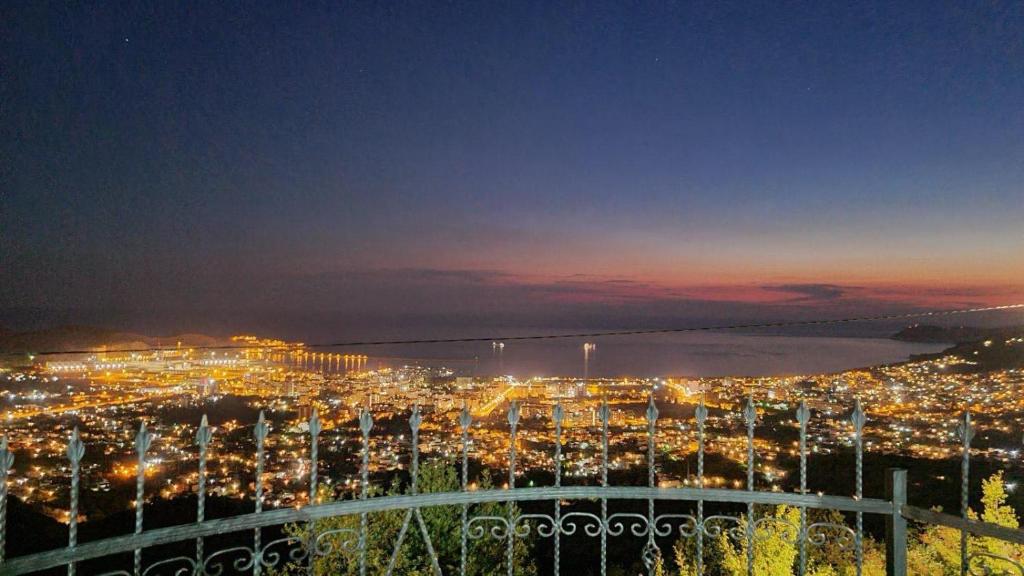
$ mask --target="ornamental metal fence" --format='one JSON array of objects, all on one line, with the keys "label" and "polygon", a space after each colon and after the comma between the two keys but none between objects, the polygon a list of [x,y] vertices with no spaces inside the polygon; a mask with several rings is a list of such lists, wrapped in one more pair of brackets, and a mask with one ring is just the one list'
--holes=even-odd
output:
[{"label": "ornamental metal fence", "polygon": [[[751,397],[741,412],[746,428],[746,489],[709,488],[705,484],[706,405],[695,406],[697,487],[661,487],[656,484],[656,439],[658,411],[652,394],[646,408],[646,486],[617,486],[609,484],[609,406],[605,400],[599,407],[601,438],[599,485],[563,485],[563,406],[557,403],[552,412],[554,483],[544,487],[517,487],[517,437],[522,409],[512,401],[507,416],[509,434],[507,488],[473,490],[469,483],[472,414],[464,407],[460,415],[459,491],[429,494],[419,490],[421,412],[417,406],[410,413],[410,485],[408,493],[377,496],[370,491],[371,412],[362,411],[358,419],[361,441],[359,493],[352,499],[318,502],[318,447],[322,424],[315,410],[307,423],[311,465],[308,472],[309,501],[302,507],[263,509],[265,443],[271,429],[262,412],[254,428],[255,466],[254,512],[225,518],[206,519],[208,448],[214,437],[205,415],[196,433],[198,480],[196,522],[172,527],[145,530],[146,467],[153,436],[143,423],[133,443],[137,459],[135,520],[133,534],[78,543],[80,465],[86,449],[76,427],[66,449],[71,471],[67,547],[5,559],[8,481],[14,470],[14,456],[5,438],[0,446],[0,575],[14,576],[59,568],[74,576],[78,563],[130,553],[131,567],[101,572],[104,576],[220,576],[232,573],[260,575],[286,566],[313,575],[318,559],[344,551],[360,576],[368,575],[368,517],[373,513],[398,512],[402,519],[395,542],[380,569],[387,576],[398,573],[397,558],[412,529],[421,539],[429,568],[435,576],[444,574],[423,510],[444,506],[458,514],[458,558],[448,570],[461,576],[471,573],[468,551],[473,540],[493,539],[503,544],[505,574],[517,575],[516,540],[527,538],[551,539],[550,572],[558,576],[564,569],[561,553],[563,535],[592,538],[601,576],[609,570],[608,538],[627,536],[644,540],[640,556],[645,570],[652,576],[663,553],[658,541],[673,538],[693,540],[695,574],[706,574],[706,546],[711,539],[732,539],[745,552],[746,574],[755,575],[755,544],[768,533],[780,534],[799,550],[792,570],[801,576],[808,572],[808,549],[829,544],[852,554],[856,575],[864,570],[864,514],[885,518],[886,574],[907,574],[907,520],[960,530],[960,574],[1024,575],[1024,567],[1017,559],[969,549],[968,534],[1024,545],[1024,531],[972,520],[968,513],[971,443],[974,433],[969,414],[964,414],[958,428],[962,448],[960,517],[907,505],[907,471],[887,470],[885,499],[863,497],[864,410],[858,401],[851,414],[855,460],[854,494],[847,496],[812,494],[807,490],[807,429],[812,413],[804,403],[794,412],[799,428],[799,487],[794,493],[755,489],[755,437],[758,414]],[[843,523],[808,521],[809,509],[835,510],[853,515],[853,528]],[[755,505],[784,505],[799,508],[799,522],[756,513]],[[250,533],[245,544],[210,550],[205,546],[209,537]],[[194,542],[193,552],[168,556],[154,554],[147,564],[147,548]],[[705,514],[706,503],[746,506],[744,514]],[[609,512],[609,500],[646,504],[646,512]],[[692,513],[658,513],[657,502],[690,503]],[[597,513],[565,508],[567,502],[596,501]],[[505,514],[473,514],[475,505],[504,505]],[[523,512],[518,504],[548,503],[550,512]],[[354,520],[345,527],[324,527],[322,521],[336,517]],[[276,530],[274,538],[263,540],[268,529],[288,525],[305,527],[291,532]]]}]

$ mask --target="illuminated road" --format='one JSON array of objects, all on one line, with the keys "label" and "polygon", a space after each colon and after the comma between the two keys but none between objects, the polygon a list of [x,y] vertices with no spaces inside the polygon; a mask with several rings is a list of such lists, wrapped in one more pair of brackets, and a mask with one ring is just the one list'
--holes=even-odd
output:
[{"label": "illuminated road", "polygon": [[481,406],[475,411],[474,416],[481,418],[485,418],[501,405],[502,405],[514,389],[518,387],[517,383],[513,382],[497,395],[485,404]]},{"label": "illuminated road", "polygon": [[13,421],[30,418],[41,415],[47,415],[54,416],[79,410],[109,407],[160,399],[181,393],[179,391],[170,391],[165,393],[140,395],[97,400],[67,405],[48,406],[30,409],[23,409],[7,412],[4,417],[8,421]]}]

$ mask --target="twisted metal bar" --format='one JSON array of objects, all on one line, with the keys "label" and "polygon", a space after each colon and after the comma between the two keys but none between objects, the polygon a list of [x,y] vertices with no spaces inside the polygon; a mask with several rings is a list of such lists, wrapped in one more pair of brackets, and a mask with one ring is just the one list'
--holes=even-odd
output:
[{"label": "twisted metal bar", "polygon": [[311,444],[310,453],[310,481],[309,505],[315,505],[318,501],[318,439],[322,429],[322,424],[318,416],[318,412],[314,409],[311,414],[308,424],[308,430],[310,437]]},{"label": "twisted metal bar", "polygon": [[[969,410],[965,411],[957,428],[962,444],[961,471],[961,515],[964,520],[968,520],[969,501],[970,445],[974,435],[974,431]],[[969,568],[968,541],[968,534],[967,530],[961,530],[960,539],[960,571],[962,576],[968,574]]]},{"label": "twisted metal bar", "polygon": [[8,488],[8,477],[14,461],[14,455],[9,448],[8,440],[5,434],[0,441],[0,566],[2,566],[5,560],[6,536],[6,520]]},{"label": "twisted metal bar", "polygon": [[[386,575],[389,576],[394,573],[400,550],[406,536],[411,521],[415,519],[421,536],[426,547],[432,568],[436,576],[443,576],[439,564],[439,560],[425,523],[422,517],[419,507],[409,507],[406,513],[387,568]],[[419,453],[419,432],[422,421],[422,416],[418,404],[414,406],[409,420],[411,435],[412,454],[411,461],[411,486],[410,491],[412,496],[418,495]]]},{"label": "twisted metal bar", "polygon": [[[152,434],[148,432],[143,421],[135,438],[135,447],[138,459],[137,466],[136,491],[135,532],[137,536],[143,532],[144,493],[145,473],[145,454],[151,445],[152,439]],[[134,549],[133,556],[133,575],[141,576],[142,547]]]},{"label": "twisted metal bar", "polygon": [[[466,492],[468,488],[468,434],[472,421],[471,414],[466,405],[464,403],[459,419],[462,434],[461,457],[461,491]],[[468,544],[467,542],[468,522],[468,504],[461,505],[460,542],[460,576],[466,576]]]},{"label": "twisted metal bar", "polygon": [[[555,487],[561,487],[562,473],[562,424],[564,416],[564,411],[560,400],[554,407],[552,415],[555,431],[555,452],[554,456],[555,478]],[[560,576],[560,543],[561,529],[554,534],[553,549],[553,572],[554,576]],[[561,525],[561,499],[555,499],[555,512],[554,525],[560,527]]]},{"label": "twisted metal bar", "polygon": [[[610,413],[606,397],[604,397],[601,405],[600,412],[602,427],[602,437],[601,482],[602,488],[608,488],[608,482],[609,424]],[[601,576],[606,576],[607,572],[607,534],[606,530],[602,530],[600,536],[600,570]],[[606,526],[608,521],[607,506],[607,498],[602,497],[600,501],[601,520],[602,526]]]},{"label": "twisted metal bar", "polygon": [[[747,465],[747,491],[754,492],[754,431],[757,415],[752,392],[743,413],[747,426],[747,442],[748,446]],[[754,576],[754,532],[755,528],[754,505],[751,501],[747,507],[746,543],[747,571],[748,576]]]},{"label": "twisted metal bar", "polygon": [[[258,514],[262,513],[263,507],[263,481],[265,450],[265,441],[269,431],[269,427],[266,421],[264,412],[261,410],[257,422],[254,427],[254,436],[256,443],[256,464],[254,485],[255,489],[255,495],[254,512]],[[261,549],[261,528],[257,526],[254,530],[254,549],[258,550]],[[260,576],[262,569],[261,564],[257,562],[253,566],[253,576]]]},{"label": "twisted metal bar", "polygon": [[[702,399],[695,411],[698,434],[698,451],[697,470],[698,490],[704,491],[704,465],[705,443],[705,427],[708,411]],[[703,558],[703,549],[705,532],[704,525],[704,500],[700,498],[697,502],[697,512],[696,557],[696,576],[703,576],[704,569]]]},{"label": "twisted metal bar", "polygon": [[[318,494],[318,438],[323,428],[316,409],[313,409],[308,424],[308,429],[310,436],[311,445],[310,452],[310,489],[308,501],[310,505],[314,505],[319,501]],[[315,542],[315,523],[311,521],[307,524],[308,530],[308,541],[311,543]],[[308,560],[307,572],[312,576],[314,572],[314,566],[315,554],[307,554]]]},{"label": "twisted metal bar", "polygon": [[[205,519],[205,510],[206,492],[208,447],[212,437],[212,430],[209,426],[206,414],[204,414],[198,427],[195,440],[199,450],[197,500],[197,522],[202,523]],[[204,539],[200,537],[195,541],[196,555],[196,564],[202,566],[204,553]]]},{"label": "twisted metal bar", "polygon": [[[859,400],[857,398],[851,420],[854,428],[855,440],[855,497],[860,500],[863,496],[863,431],[866,421],[865,413]],[[862,576],[863,570],[863,513],[859,511],[856,515],[855,553],[856,567],[856,576]]]},{"label": "twisted metal bar", "polygon": [[[508,482],[509,490],[515,490],[516,443],[517,428],[520,417],[520,408],[517,402],[513,401],[510,405],[508,416],[508,421],[510,428],[509,473],[509,478]],[[510,531],[506,545],[506,564],[508,576],[514,576],[514,550],[515,536],[514,531]],[[509,520],[510,524],[515,515],[515,507],[514,502],[510,500],[507,506]]]},{"label": "twisted metal bar", "polygon": [[[68,547],[72,549],[77,545],[80,475],[80,463],[84,453],[84,445],[80,438],[79,428],[75,425],[67,447],[67,456],[71,465],[71,478],[69,512]],[[70,562],[67,567],[68,576],[75,576],[75,562]]]},{"label": "twisted metal bar", "polygon": [[[650,394],[648,406],[646,411],[647,431],[648,487],[653,489],[655,485],[655,443],[656,423],[658,416],[658,411],[654,399],[653,390]],[[647,568],[649,576],[653,576],[660,551],[656,545],[654,525],[655,502],[652,497],[648,502],[648,515],[647,519],[648,525],[648,541],[645,547],[643,558]]]},{"label": "twisted metal bar", "polygon": [[[360,473],[361,471],[360,500],[365,502],[368,498],[369,472],[369,452],[370,448],[369,437],[373,424],[372,415],[366,409],[360,411],[359,420],[359,425],[362,436],[362,455]],[[360,576],[366,576],[367,570],[367,561],[366,554],[368,519],[366,512],[361,512],[360,517],[360,525],[358,543]]]},{"label": "twisted metal bar", "polygon": [[[799,489],[801,494],[807,494],[807,426],[810,416],[810,412],[805,402],[802,401],[796,413],[796,418],[799,424],[799,463],[800,485]],[[807,511],[805,506],[800,506],[799,558],[798,571],[799,576],[806,574],[807,566]]]}]

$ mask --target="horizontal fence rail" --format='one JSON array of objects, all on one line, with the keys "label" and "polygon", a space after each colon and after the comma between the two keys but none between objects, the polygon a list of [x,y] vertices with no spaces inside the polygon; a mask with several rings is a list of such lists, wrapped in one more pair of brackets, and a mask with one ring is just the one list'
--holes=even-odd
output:
[{"label": "horizontal fence rail", "polygon": [[[207,454],[215,433],[204,415],[196,433],[198,482],[196,522],[178,526],[144,530],[145,470],[153,436],[143,423],[133,442],[137,459],[135,520],[133,533],[86,543],[77,542],[77,517],[81,462],[86,450],[76,427],[67,447],[70,475],[68,547],[15,558],[5,558],[7,485],[15,460],[5,438],[0,445],[0,575],[15,576],[63,566],[73,576],[78,562],[131,552],[131,570],[112,570],[107,576],[220,576],[232,572],[259,574],[284,563],[303,566],[312,575],[316,559],[341,550],[354,556],[361,576],[368,574],[368,519],[372,513],[403,511],[401,526],[389,556],[386,574],[394,574],[399,551],[412,530],[421,538],[434,575],[442,576],[441,565],[421,510],[450,505],[459,520],[459,556],[454,573],[465,576],[469,570],[467,552],[471,541],[491,538],[504,542],[504,564],[508,576],[516,574],[516,539],[531,537],[552,539],[552,574],[561,573],[561,536],[581,535],[598,539],[601,575],[608,572],[607,537],[630,536],[645,539],[640,560],[651,576],[663,555],[657,539],[669,537],[693,539],[697,574],[705,573],[705,540],[724,537],[744,545],[747,575],[754,575],[755,545],[767,530],[782,535],[799,549],[795,572],[802,576],[808,571],[808,547],[832,544],[853,553],[856,574],[862,574],[864,558],[863,514],[882,515],[886,520],[887,574],[906,575],[906,519],[961,530],[961,573],[966,574],[1024,574],[1024,567],[1008,557],[1005,564],[1020,571],[994,572],[978,559],[993,555],[968,549],[967,533],[1024,544],[1024,532],[968,520],[967,495],[972,424],[966,413],[959,428],[962,445],[962,515],[958,517],[906,505],[906,472],[890,470],[887,499],[863,498],[863,432],[867,417],[858,401],[850,415],[855,456],[854,494],[847,496],[809,494],[807,488],[807,429],[812,412],[802,403],[794,414],[799,427],[799,490],[793,493],[755,489],[754,474],[757,455],[754,440],[759,415],[751,396],[741,411],[746,433],[746,489],[705,488],[704,463],[708,409],[700,402],[694,415],[697,444],[697,487],[667,488],[655,484],[658,409],[651,394],[645,414],[647,486],[608,485],[610,407],[605,399],[600,405],[601,445],[599,486],[562,486],[564,409],[558,403],[552,411],[554,486],[516,487],[517,436],[521,413],[518,403],[511,401],[508,416],[508,489],[469,490],[468,477],[472,416],[465,406],[457,420],[461,433],[459,491],[422,494],[419,489],[419,438],[422,416],[417,405],[409,417],[411,457],[409,464],[411,486],[407,494],[370,497],[369,467],[373,416],[362,410],[357,421],[361,437],[359,493],[351,500],[318,502],[318,446],[322,425],[315,410],[308,421],[310,465],[308,474],[309,500],[301,507],[263,510],[265,448],[270,429],[262,411],[253,431],[255,454],[255,512],[226,518],[206,519]],[[159,559],[145,566],[145,550],[159,545],[194,542],[194,553]],[[854,514],[854,527],[828,522],[808,522],[807,509],[831,509]],[[251,533],[251,544],[208,551],[205,538],[221,535]],[[772,516],[757,516],[754,505],[786,505],[799,508],[799,523]],[[656,501],[684,501],[696,504],[695,513],[657,513]],[[263,542],[263,529],[285,525],[303,526],[307,531]],[[608,512],[608,500],[646,502],[646,512]],[[742,515],[705,514],[705,503],[746,505]],[[358,519],[352,528],[321,529],[316,522],[340,516]],[[552,513],[521,512],[515,503],[550,501]],[[591,501],[599,504],[599,513],[563,509],[564,501]],[[473,515],[471,505],[505,503],[502,514]]]}]

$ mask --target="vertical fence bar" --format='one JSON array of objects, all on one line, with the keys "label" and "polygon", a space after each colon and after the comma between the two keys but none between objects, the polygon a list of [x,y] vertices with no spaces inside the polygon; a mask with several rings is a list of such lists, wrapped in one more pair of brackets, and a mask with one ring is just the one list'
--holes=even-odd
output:
[{"label": "vertical fence bar", "polygon": [[[607,401],[606,395],[602,401],[600,412],[602,432],[601,486],[605,488],[608,488],[608,464],[609,442],[609,426],[610,412]],[[601,576],[606,576],[607,572],[607,521],[608,517],[607,510],[607,499],[603,496],[600,500],[601,523],[600,538],[600,572]]]},{"label": "vertical fence bar", "polygon": [[[311,506],[319,503],[318,488],[318,444],[319,436],[322,430],[322,424],[318,416],[317,410],[313,408],[308,424],[308,429],[310,436],[310,489],[308,501]],[[308,531],[306,545],[307,550],[308,572],[313,575],[315,567],[316,522],[311,520],[307,523]],[[323,358],[321,353],[321,365]]]},{"label": "vertical fence bar", "polygon": [[[697,425],[698,439],[697,479],[699,490],[704,491],[704,464],[705,442],[705,427],[708,411],[702,398],[694,413]],[[703,553],[704,537],[706,533],[704,525],[704,499],[698,499],[697,505],[696,556],[696,576],[703,576]]]},{"label": "vertical fence bar", "polygon": [[[412,480],[411,491],[413,495],[419,494],[419,483],[418,479],[420,463],[419,433],[422,422],[422,414],[417,403],[410,418],[412,446]],[[426,524],[423,519],[419,508],[415,508],[412,512],[418,524],[423,541],[434,572],[435,576],[443,576],[439,564],[439,559],[428,532]]]},{"label": "vertical fence bar", "polygon": [[890,468],[886,478],[886,497],[893,505],[892,513],[886,516],[885,536],[886,544],[886,576],[907,576],[907,521],[902,515],[902,506],[907,502],[907,474],[906,470]]},{"label": "vertical fence bar", "polygon": [[[867,419],[859,399],[857,398],[851,419],[854,429],[855,451],[855,498],[860,501],[863,497],[863,430]],[[863,571],[863,512],[857,511],[856,516],[855,550],[856,576],[861,576]]]},{"label": "vertical fence bar", "polygon": [[[555,451],[554,455],[555,483],[555,487],[561,487],[562,473],[562,425],[564,417],[564,412],[560,398],[554,408],[552,413],[552,417],[555,433]],[[555,508],[554,525],[555,531],[553,545],[553,576],[560,576],[560,547],[561,525],[561,499],[555,499]]]},{"label": "vertical fence bar", "polygon": [[[364,409],[360,413],[359,420],[360,430],[362,434],[362,449],[360,499],[365,501],[368,497],[369,479],[369,454],[370,448],[369,435],[373,425],[373,419],[369,411]],[[358,544],[359,552],[359,570],[360,576],[366,576],[367,570],[367,541],[368,519],[366,512],[361,512],[360,517],[360,527]]]},{"label": "vertical fence bar", "polygon": [[[208,417],[204,414],[198,427],[195,440],[199,450],[197,500],[197,522],[202,523],[205,519],[205,510],[207,475],[208,446],[212,438],[212,430],[208,424]],[[204,548],[204,539],[200,537],[195,542],[197,566],[203,566]]]},{"label": "vertical fence bar", "polygon": [[[68,548],[73,549],[77,546],[78,514],[79,506],[80,472],[80,463],[84,453],[84,445],[80,438],[79,430],[77,426],[73,430],[67,448],[67,454],[71,467],[71,477],[69,511]],[[75,576],[75,562],[70,562],[67,567],[68,576]]]},{"label": "vertical fence bar", "polygon": [[317,504],[319,500],[318,493],[318,439],[322,429],[322,424],[318,416],[318,412],[314,409],[311,414],[308,424],[308,429],[310,436],[311,443],[310,454],[310,473],[309,477],[310,487],[310,491],[308,501],[309,505],[313,505]]},{"label": "vertical fence bar", "polygon": [[0,565],[2,565],[5,559],[6,537],[6,520],[8,487],[8,477],[14,461],[14,455],[10,450],[6,435],[0,439]]},{"label": "vertical fence bar", "polygon": [[[647,441],[648,487],[653,489],[655,485],[655,442],[656,424],[658,413],[652,390],[646,412],[647,426]],[[648,541],[645,548],[644,561],[647,567],[649,576],[654,576],[660,553],[655,540],[655,525],[654,520],[655,502],[652,497],[648,502]]]},{"label": "vertical fence bar", "polygon": [[[517,428],[520,417],[520,408],[518,403],[513,401],[510,406],[508,417],[510,428],[509,471],[508,486],[510,491],[515,489],[515,483],[516,447]],[[507,506],[508,513],[509,529],[507,537],[506,557],[507,575],[514,576],[514,547],[515,541],[514,518],[514,501],[510,499]]]},{"label": "vertical fence bar", "polygon": [[[263,508],[263,484],[265,449],[265,441],[270,429],[266,422],[264,413],[261,409],[256,425],[254,427],[254,437],[256,441],[256,464],[254,485],[255,489],[255,513],[261,513]],[[258,558],[261,548],[261,528],[257,527],[254,531],[254,551]],[[254,576],[259,576],[262,570],[260,561],[254,561],[253,566]]]},{"label": "vertical fence bar", "polygon": [[[799,466],[800,482],[799,491],[802,495],[807,493],[807,427],[810,416],[810,411],[805,402],[802,401],[796,412],[796,418],[799,424]],[[804,576],[807,569],[807,511],[806,506],[800,506],[799,553],[798,576]]]},{"label": "vertical fence bar", "polygon": [[[143,532],[144,493],[146,461],[145,457],[146,451],[150,448],[152,440],[152,434],[147,430],[144,421],[140,427],[135,439],[135,447],[138,459],[137,466],[136,493],[135,528],[134,532],[137,536]],[[133,556],[133,572],[135,576],[141,576],[142,548],[135,548]]]},{"label": "vertical fence bar", "polygon": [[[754,432],[757,416],[752,393],[749,397],[743,412],[744,418],[747,425],[747,445],[748,449],[747,460],[747,490],[752,492],[754,488],[754,467],[755,463]],[[754,505],[751,501],[747,506],[746,546],[747,558],[747,576],[754,576],[754,532],[755,528]]]},{"label": "vertical fence bar", "polygon": [[[964,520],[968,520],[969,500],[970,447],[974,432],[969,411],[965,411],[957,428],[958,433],[962,443],[961,470],[961,486],[960,511]],[[968,532],[962,528],[960,536],[960,572],[962,576],[968,574]]]},{"label": "vertical fence bar", "polygon": [[[468,489],[468,455],[469,431],[472,421],[471,414],[465,403],[459,417],[459,422],[461,429],[462,436],[461,457],[461,490],[465,493]],[[465,576],[467,571],[468,535],[468,504],[462,504],[461,509],[460,540],[460,576]]]}]

